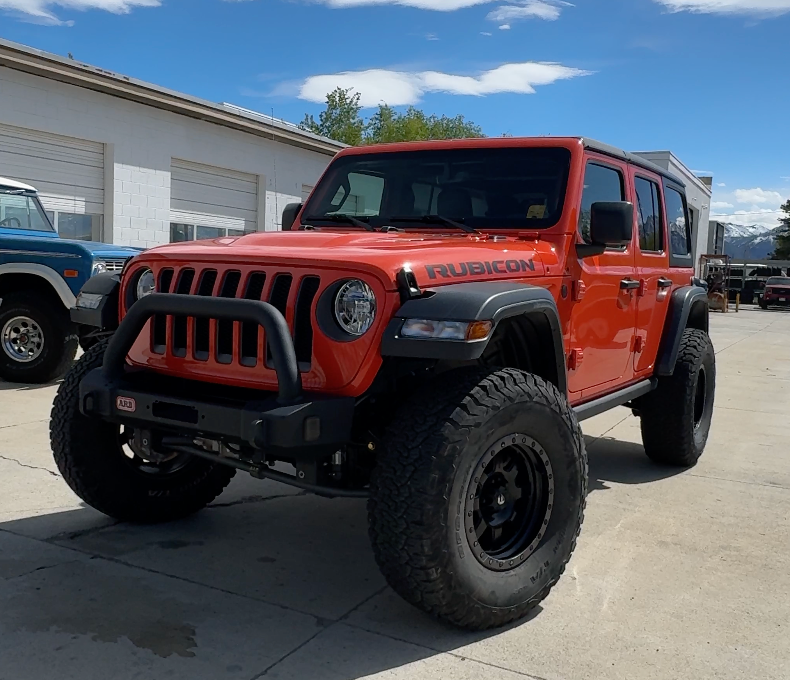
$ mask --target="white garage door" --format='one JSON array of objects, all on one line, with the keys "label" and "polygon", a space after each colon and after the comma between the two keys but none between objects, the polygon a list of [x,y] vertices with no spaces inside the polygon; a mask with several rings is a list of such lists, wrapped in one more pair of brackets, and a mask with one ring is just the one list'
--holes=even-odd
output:
[{"label": "white garage door", "polygon": [[181,160],[173,159],[171,166],[171,241],[178,241],[240,235],[257,229],[258,179],[256,175]]},{"label": "white garage door", "polygon": [[0,175],[31,184],[38,189],[42,203],[62,236],[66,238],[90,239],[101,240],[104,205],[104,144],[34,130],[0,124]]}]

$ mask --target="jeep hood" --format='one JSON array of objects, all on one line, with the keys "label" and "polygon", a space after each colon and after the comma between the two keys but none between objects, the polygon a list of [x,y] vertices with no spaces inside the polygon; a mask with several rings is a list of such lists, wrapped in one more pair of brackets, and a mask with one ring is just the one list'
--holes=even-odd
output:
[{"label": "jeep hood", "polygon": [[396,288],[395,276],[404,267],[412,268],[421,287],[452,282],[544,276],[547,267],[558,264],[555,246],[550,242],[513,236],[495,238],[487,235],[426,232],[353,232],[326,229],[319,231],[275,232],[251,234],[240,238],[225,238],[160,246],[146,252],[142,257],[146,261],[169,262],[275,265],[352,272],[367,272],[378,277],[389,291]]}]

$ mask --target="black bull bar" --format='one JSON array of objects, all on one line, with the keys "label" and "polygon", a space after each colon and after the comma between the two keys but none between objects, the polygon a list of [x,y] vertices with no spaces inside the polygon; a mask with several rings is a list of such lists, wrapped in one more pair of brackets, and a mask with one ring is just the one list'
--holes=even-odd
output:
[{"label": "black bull bar", "polygon": [[[105,352],[102,367],[87,374],[80,384],[80,410],[84,414],[138,427],[216,436],[245,443],[258,449],[274,448],[289,449],[335,446],[349,441],[355,402],[353,398],[316,395],[305,396],[290,330],[284,317],[274,306],[262,301],[154,293],[134,303],[113,335]],[[263,327],[278,382],[278,394],[262,392],[259,400],[195,399],[192,392],[177,381],[158,375],[156,381],[145,380],[152,375],[146,371],[127,371],[126,357],[149,319],[156,315],[171,315],[255,323]]]}]

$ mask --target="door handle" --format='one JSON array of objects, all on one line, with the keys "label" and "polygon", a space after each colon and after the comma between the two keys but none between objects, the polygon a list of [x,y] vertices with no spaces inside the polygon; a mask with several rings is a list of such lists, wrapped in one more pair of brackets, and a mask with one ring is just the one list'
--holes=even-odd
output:
[{"label": "door handle", "polygon": [[640,283],[639,281],[626,278],[626,279],[621,280],[620,285],[620,290],[634,290],[640,288]]},{"label": "door handle", "polygon": [[657,284],[658,288],[667,288],[672,286],[673,282],[670,280],[666,278],[663,277],[658,279]]}]

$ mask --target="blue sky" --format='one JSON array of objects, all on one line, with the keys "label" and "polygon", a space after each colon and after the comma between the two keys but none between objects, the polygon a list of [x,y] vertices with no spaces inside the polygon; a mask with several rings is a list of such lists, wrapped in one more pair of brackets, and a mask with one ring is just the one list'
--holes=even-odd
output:
[{"label": "blue sky", "polygon": [[714,210],[741,224],[775,224],[776,210],[790,193],[790,0],[573,0],[379,0],[0,0],[0,36],[102,67],[217,102],[226,101],[294,121],[322,109],[317,100],[336,85],[356,87],[366,103],[415,104],[434,114],[464,114],[491,135],[585,134],[629,150],[671,149],[694,171],[715,176]]}]

